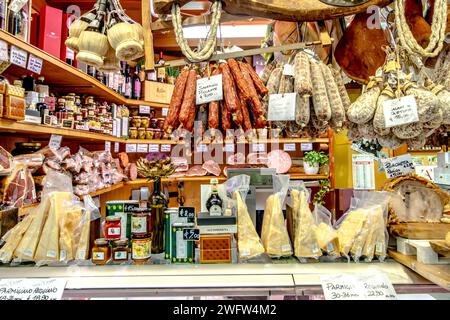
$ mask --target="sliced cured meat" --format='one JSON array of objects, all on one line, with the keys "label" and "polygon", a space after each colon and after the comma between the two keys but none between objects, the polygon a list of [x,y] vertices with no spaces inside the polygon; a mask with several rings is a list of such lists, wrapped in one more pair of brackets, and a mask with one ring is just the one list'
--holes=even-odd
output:
[{"label": "sliced cured meat", "polygon": [[202,166],[202,168],[206,170],[207,172],[212,174],[216,176],[219,176],[221,173],[221,169],[219,165],[214,161],[212,160],[207,160]]},{"label": "sliced cured meat", "polygon": [[185,176],[186,176],[186,172],[177,172],[173,173],[173,174],[168,177],[170,178],[181,178]]},{"label": "sliced cured meat", "polygon": [[249,153],[247,156],[247,163],[250,164],[262,164],[266,165],[268,161],[268,157],[267,153]]},{"label": "sliced cured meat", "polygon": [[187,171],[186,176],[203,176],[207,175],[208,171],[203,168],[199,165],[196,165],[192,167]]},{"label": "sliced cured meat", "polygon": [[278,174],[282,174],[288,172],[292,165],[292,161],[290,155],[282,150],[274,150],[270,152],[269,151],[267,166],[270,168],[275,168],[277,173]]},{"label": "sliced cured meat", "polygon": [[135,163],[130,163],[125,169],[125,173],[129,178],[132,181],[136,180],[138,176],[138,171]]},{"label": "sliced cured meat", "polygon": [[127,154],[128,153],[122,152],[118,154],[118,157],[120,161],[120,166],[121,164],[122,168],[126,168],[128,166],[129,162],[129,158]]},{"label": "sliced cured meat", "polygon": [[231,155],[227,158],[227,164],[231,165],[244,164],[245,164],[245,155],[239,152],[238,153]]},{"label": "sliced cured meat", "polygon": [[175,172],[183,172],[188,171],[189,168],[187,159],[183,157],[171,157],[171,161],[174,166],[176,167]]},{"label": "sliced cured meat", "polygon": [[3,147],[0,146],[0,173],[6,172],[5,173],[10,171],[12,164],[12,157],[10,153],[6,151]]}]

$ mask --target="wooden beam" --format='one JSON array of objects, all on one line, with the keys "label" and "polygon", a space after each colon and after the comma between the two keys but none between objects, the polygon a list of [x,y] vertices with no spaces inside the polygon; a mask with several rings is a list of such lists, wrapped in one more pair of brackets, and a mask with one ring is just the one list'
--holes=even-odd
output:
[{"label": "wooden beam", "polygon": [[141,0],[142,13],[142,24],[144,31],[144,37],[145,59],[145,69],[146,71],[150,70],[154,70],[154,57],[153,38],[151,26],[152,19],[151,18],[150,5],[149,0]]},{"label": "wooden beam", "polygon": [[[313,42],[304,42],[285,45],[281,46],[261,48],[233,52],[217,54],[213,54],[211,58],[207,61],[213,61],[224,60],[230,58],[236,58],[256,55],[266,53],[277,52],[302,49],[306,47],[317,45],[321,45],[323,43],[320,41],[315,41]],[[181,66],[192,63],[185,59],[179,59],[181,60],[176,60],[166,63],[163,67],[171,66],[173,67],[177,66]],[[155,67],[158,68],[158,66]]]}]

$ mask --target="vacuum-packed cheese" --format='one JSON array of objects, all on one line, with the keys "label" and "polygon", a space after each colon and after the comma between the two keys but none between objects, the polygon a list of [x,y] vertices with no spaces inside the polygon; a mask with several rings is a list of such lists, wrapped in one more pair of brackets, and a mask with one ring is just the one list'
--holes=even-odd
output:
[{"label": "vacuum-packed cheese", "polygon": [[347,256],[356,238],[361,231],[367,216],[366,210],[358,209],[349,212],[340,226],[337,232],[339,241],[339,249],[342,255]]},{"label": "vacuum-packed cheese", "polygon": [[76,229],[74,237],[75,253],[75,260],[84,260],[88,259],[89,255],[89,250],[90,228],[90,211],[85,211],[79,225]]},{"label": "vacuum-packed cheese", "polygon": [[331,255],[339,256],[339,243],[337,233],[331,226],[323,222],[318,224],[315,229],[315,233],[319,247],[325,252]]},{"label": "vacuum-packed cheese", "polygon": [[80,224],[82,216],[82,207],[74,207],[68,209],[63,215],[60,220],[60,225],[59,248],[59,261],[69,261],[74,259],[74,252],[73,235],[76,227]]},{"label": "vacuum-packed cheese", "polygon": [[0,262],[4,263],[8,263],[12,260],[14,251],[22,239],[23,236],[31,224],[34,218],[34,214],[30,213],[20,222],[13,228],[9,231],[7,239],[5,244],[0,250]]}]

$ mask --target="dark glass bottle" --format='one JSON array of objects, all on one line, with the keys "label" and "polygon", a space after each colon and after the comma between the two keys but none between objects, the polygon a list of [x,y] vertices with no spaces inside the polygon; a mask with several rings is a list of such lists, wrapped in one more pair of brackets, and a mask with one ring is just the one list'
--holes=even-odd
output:
[{"label": "dark glass bottle", "polygon": [[222,215],[223,209],[223,202],[219,195],[218,190],[217,183],[218,185],[218,180],[216,179],[211,179],[211,192],[206,202],[206,207],[210,215],[214,216],[218,216]]},{"label": "dark glass bottle", "polygon": [[131,98],[132,92],[131,88],[132,90],[130,71],[130,67],[127,65],[125,73],[125,89],[124,96],[127,98]]},{"label": "dark glass bottle", "polygon": [[136,69],[133,75],[132,80],[132,98],[138,100],[140,100],[141,96],[141,83],[140,79],[138,75],[138,67],[136,67]]},{"label": "dark glass bottle", "polygon": [[23,78],[23,82],[22,86],[25,90],[26,91],[34,91],[35,85],[35,80],[31,73],[25,77]]},{"label": "dark glass bottle", "polygon": [[[161,68],[157,68],[157,81],[160,82],[164,83],[166,79],[165,68],[166,67],[159,67]],[[161,50],[159,59],[157,63],[159,65],[164,65],[165,63],[164,59],[163,58],[163,53]]]},{"label": "dark glass bottle", "polygon": [[165,211],[168,205],[168,201],[165,195],[161,191],[161,178],[156,178],[153,183],[154,188],[152,193],[149,199],[149,205],[151,212],[152,237],[151,250],[152,254],[156,254],[163,253],[165,250],[165,232]]},{"label": "dark glass bottle", "polygon": [[95,67],[91,65],[87,65],[87,74],[93,77],[95,77],[96,76],[96,72]]}]

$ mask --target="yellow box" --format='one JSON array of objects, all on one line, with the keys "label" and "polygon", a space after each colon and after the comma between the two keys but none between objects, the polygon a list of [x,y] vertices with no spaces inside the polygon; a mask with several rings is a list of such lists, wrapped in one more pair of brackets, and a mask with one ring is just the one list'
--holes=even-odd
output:
[{"label": "yellow box", "polygon": [[163,83],[151,81],[145,81],[144,86],[144,100],[150,102],[169,104],[171,99],[174,88],[174,85],[170,84]]}]

